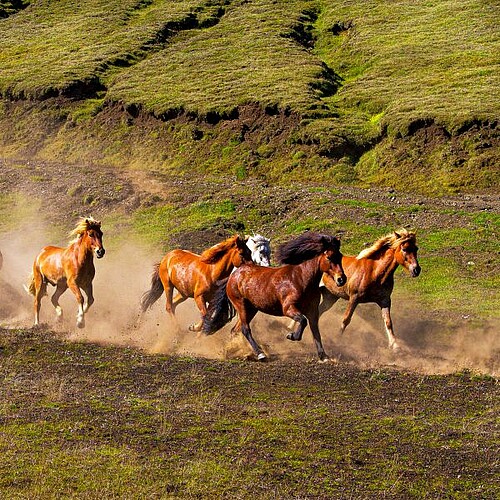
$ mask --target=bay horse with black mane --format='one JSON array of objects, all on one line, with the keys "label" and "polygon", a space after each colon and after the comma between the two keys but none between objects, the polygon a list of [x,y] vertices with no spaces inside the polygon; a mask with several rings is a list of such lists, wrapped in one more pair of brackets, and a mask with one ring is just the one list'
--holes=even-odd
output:
[{"label": "bay horse with black mane", "polygon": [[342,320],[341,333],[346,329],[358,304],[363,303],[375,303],[380,307],[390,348],[394,350],[399,349],[394,332],[390,311],[391,307],[391,296],[394,285],[394,273],[398,266],[402,266],[413,277],[418,277],[421,271],[417,256],[416,233],[401,229],[380,238],[369,247],[360,252],[358,256],[344,256],[341,261],[348,280],[344,286],[338,287],[328,274],[323,275],[322,300],[320,307],[320,315],[329,310],[340,298],[349,301]]},{"label": "bay horse with black mane", "polygon": [[[99,259],[103,257],[105,253],[102,241],[103,234],[101,228],[101,223],[91,217],[80,219],[76,226],[70,234],[73,239],[66,248],[51,246],[44,247],[34,261],[31,279],[28,289],[34,297],[35,326],[39,325],[39,314],[41,306],[41,300],[47,293],[47,284],[57,287],[51,298],[58,320],[62,319],[63,311],[59,304],[59,297],[69,288],[75,296],[78,303],[77,326],[82,329],[85,325],[84,315],[94,302],[92,281],[95,275],[95,269],[93,261],[94,254]],[[85,305],[81,289],[88,299]]]},{"label": "bay horse with black mane", "polygon": [[340,241],[333,236],[312,232],[308,232],[279,247],[277,253],[278,262],[287,260],[290,264],[275,268],[261,267],[247,261],[232,273],[227,280],[222,281],[206,316],[203,327],[204,333],[210,333],[220,328],[234,316],[231,305],[238,314],[239,320],[233,329],[234,333],[239,327],[259,360],[265,360],[266,356],[251,334],[250,323],[258,311],[275,316],[286,316],[294,320],[298,325],[297,329],[286,336],[289,340],[300,341],[304,330],[308,323],[311,329],[319,358],[323,361],[328,359],[323,347],[318,326],[320,294],[319,285],[323,273],[328,274],[338,286],[344,285],[346,278],[341,265]]},{"label": "bay horse with black mane", "polygon": [[[166,297],[166,311],[174,318],[176,306],[190,298],[194,298],[201,315],[201,321],[189,327],[190,331],[200,331],[207,309],[207,303],[211,300],[216,287],[216,282],[227,277],[237,267],[247,260],[251,262],[252,252],[256,252],[255,259],[268,264],[270,255],[269,240],[261,236],[256,235],[251,250],[247,245],[247,240],[239,235],[235,235],[207,249],[200,255],[186,250],[176,249],[169,252],[164,256],[160,263],[155,266],[151,280],[151,289],[144,293],[141,302],[141,306],[143,313],[154,304],[165,291]],[[265,256],[259,256],[263,248],[267,252]],[[174,288],[179,292],[173,297]]]}]

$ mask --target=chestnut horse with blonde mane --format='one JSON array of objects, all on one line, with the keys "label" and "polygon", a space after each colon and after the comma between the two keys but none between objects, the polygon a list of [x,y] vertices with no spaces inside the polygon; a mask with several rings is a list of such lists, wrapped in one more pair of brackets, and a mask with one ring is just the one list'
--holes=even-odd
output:
[{"label": "chestnut horse with blonde mane", "polygon": [[[81,218],[69,236],[74,238],[66,248],[51,246],[44,247],[34,261],[31,279],[28,290],[34,297],[35,326],[39,325],[39,313],[43,296],[47,294],[47,283],[57,288],[50,299],[56,311],[57,319],[62,320],[63,311],[59,304],[59,297],[69,288],[75,296],[78,303],[77,326],[82,329],[85,325],[85,314],[94,301],[92,281],[95,275],[95,269],[93,261],[94,254],[99,259],[103,257],[105,252],[102,242],[101,222],[97,221],[91,217]],[[88,299],[85,305],[81,289]]]},{"label": "chestnut horse with blonde mane", "polygon": [[419,276],[421,270],[417,257],[416,233],[401,229],[378,239],[374,244],[360,252],[358,256],[343,256],[342,265],[348,278],[346,286],[338,287],[332,278],[328,274],[323,275],[322,300],[319,310],[321,315],[328,310],[341,298],[348,301],[341,325],[341,334],[346,329],[358,304],[363,303],[375,303],[380,307],[390,348],[396,351],[399,347],[394,332],[390,311],[391,307],[391,296],[394,284],[394,273],[398,266],[402,266],[413,277]]},{"label": "chestnut horse with blonde mane", "polygon": [[340,287],[347,281],[341,265],[340,241],[335,237],[319,233],[308,232],[277,248],[277,258],[280,263],[286,261],[290,264],[275,268],[261,267],[247,261],[232,273],[227,280],[221,281],[204,321],[203,331],[208,334],[220,328],[238,313],[239,320],[232,330],[234,332],[240,329],[252,348],[259,362],[265,360],[266,356],[251,334],[250,323],[259,311],[275,316],[287,316],[297,323],[297,330],[290,333],[287,338],[293,341],[300,341],[304,330],[309,322],[319,358],[323,361],[328,359],[323,347],[318,326],[320,295],[319,283],[324,272]]},{"label": "chestnut horse with blonde mane", "polygon": [[[247,247],[245,239],[238,235],[235,235],[207,249],[200,255],[186,250],[176,249],[169,252],[164,256],[160,263],[155,266],[152,276],[150,290],[144,293],[141,302],[141,307],[143,312],[147,311],[161,296],[165,291],[166,297],[166,310],[174,319],[176,307],[189,298],[194,298],[201,315],[201,320],[188,328],[192,331],[200,331],[207,309],[206,305],[211,299],[217,281],[227,277],[235,267],[239,266],[246,260],[251,261],[251,250]],[[180,292],[173,298],[174,289]]]}]

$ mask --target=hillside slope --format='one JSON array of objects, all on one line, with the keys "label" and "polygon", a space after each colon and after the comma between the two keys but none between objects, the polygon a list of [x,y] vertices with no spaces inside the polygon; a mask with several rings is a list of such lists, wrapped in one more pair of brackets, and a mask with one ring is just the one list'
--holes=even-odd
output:
[{"label": "hillside slope", "polygon": [[364,186],[378,184],[434,193],[493,188],[498,182],[499,145],[498,118],[499,57],[498,10],[479,1],[410,2],[288,1],[255,0],[111,1],[93,0],[82,5],[74,0],[51,2],[42,0],[0,21],[0,95],[0,152],[1,156],[100,162],[179,172],[190,171],[230,174],[237,179],[258,176],[274,181],[313,180]]}]

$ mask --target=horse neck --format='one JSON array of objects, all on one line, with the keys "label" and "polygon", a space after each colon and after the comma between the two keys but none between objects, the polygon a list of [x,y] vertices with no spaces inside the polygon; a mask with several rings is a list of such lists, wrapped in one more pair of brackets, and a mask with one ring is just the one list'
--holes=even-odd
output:
[{"label": "horse neck", "polygon": [[301,263],[297,265],[301,270],[305,279],[304,281],[309,285],[319,286],[323,273],[320,268],[320,263],[321,255],[316,257],[308,260]]},{"label": "horse neck", "polygon": [[222,276],[229,275],[231,271],[232,271],[234,267],[233,263],[233,254],[234,250],[230,250],[217,262],[213,264],[214,273],[213,274],[217,276]]},{"label": "horse neck", "polygon": [[69,248],[77,259],[78,263],[82,265],[93,262],[93,251],[91,247],[87,242],[84,236],[73,243]]},{"label": "horse neck", "polygon": [[375,260],[375,269],[377,277],[380,277],[380,282],[383,283],[393,279],[394,273],[399,265],[395,257],[395,252],[393,248],[388,248],[384,250],[386,251],[381,251],[379,256]]}]

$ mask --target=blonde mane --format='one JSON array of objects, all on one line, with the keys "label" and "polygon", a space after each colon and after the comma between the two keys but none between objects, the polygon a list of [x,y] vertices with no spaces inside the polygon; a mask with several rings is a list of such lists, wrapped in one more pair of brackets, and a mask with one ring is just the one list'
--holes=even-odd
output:
[{"label": "blonde mane", "polygon": [[235,235],[203,251],[200,257],[201,261],[208,264],[213,264],[219,261],[230,249],[235,247],[236,242],[240,237],[239,235]]},{"label": "blonde mane", "polygon": [[72,243],[76,241],[87,231],[91,229],[101,229],[101,222],[96,220],[92,217],[81,217],[78,222],[74,229],[69,233],[69,238],[72,239],[71,242]]},{"label": "blonde mane", "polygon": [[399,229],[380,238],[369,247],[361,251],[356,258],[358,260],[371,257],[380,250],[385,249],[396,249],[402,244],[408,241],[416,241],[416,237],[415,233],[404,229]]}]

